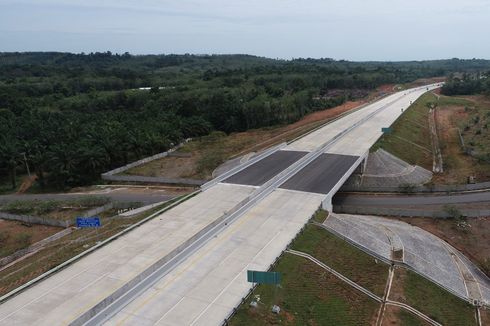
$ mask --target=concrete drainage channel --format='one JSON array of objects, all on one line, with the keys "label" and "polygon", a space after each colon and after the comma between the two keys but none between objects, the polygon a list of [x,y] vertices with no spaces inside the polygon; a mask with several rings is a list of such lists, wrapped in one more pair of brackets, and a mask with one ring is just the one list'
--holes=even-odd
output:
[{"label": "concrete drainage channel", "polygon": [[[339,133],[316,150],[309,153],[254,191],[251,195],[186,241],[170,253],[156,262],[146,270],[119,289],[73,321],[70,325],[99,325],[108,320],[146,290],[166,275],[187,258],[204,245],[217,234],[263,199],[299,171],[321,155],[344,135],[367,121],[400,99],[398,98],[376,110]],[[205,190],[219,182],[251,165],[285,146],[284,143],[265,152],[243,165],[229,171],[223,175],[203,185],[202,189]]]}]

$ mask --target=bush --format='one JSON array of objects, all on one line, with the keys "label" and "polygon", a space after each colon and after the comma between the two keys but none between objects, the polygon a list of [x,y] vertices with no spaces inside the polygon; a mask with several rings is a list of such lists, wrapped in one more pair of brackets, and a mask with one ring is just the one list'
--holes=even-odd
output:
[{"label": "bush", "polygon": [[35,213],[40,215],[45,214],[51,212],[55,210],[59,207],[59,202],[57,201],[47,200],[49,201],[43,201],[39,202],[35,208]]},{"label": "bush", "polygon": [[5,245],[9,237],[9,234],[5,231],[0,231],[0,244],[1,246]]},{"label": "bush", "polygon": [[106,197],[88,196],[87,197],[83,197],[75,201],[74,204],[83,207],[95,207],[102,206],[106,204],[110,201],[110,199]]},{"label": "bush", "polygon": [[18,249],[22,249],[26,248],[31,244],[32,236],[31,234],[25,233],[20,233],[15,236],[15,242],[17,246]]},{"label": "bush", "polygon": [[462,212],[457,208],[451,205],[445,205],[443,209],[443,211],[447,213],[449,216],[449,218],[457,220],[463,220],[464,218]]},{"label": "bush", "polygon": [[1,210],[9,213],[16,214],[28,214],[33,212],[34,207],[34,203],[30,201],[15,201],[10,203],[9,203],[2,206]]},{"label": "bush", "polygon": [[399,187],[400,191],[404,193],[410,193],[414,192],[414,191],[416,187],[414,184],[404,183],[406,184],[400,184]]}]

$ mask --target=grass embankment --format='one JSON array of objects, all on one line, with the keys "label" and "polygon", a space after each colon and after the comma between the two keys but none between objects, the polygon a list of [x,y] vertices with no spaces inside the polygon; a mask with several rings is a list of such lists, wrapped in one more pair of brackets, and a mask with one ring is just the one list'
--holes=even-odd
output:
[{"label": "grass embankment", "polygon": [[428,118],[430,108],[427,105],[427,103],[436,103],[437,97],[431,93],[426,93],[411,105],[395,122],[392,126],[392,133],[384,135],[372,146],[372,151],[382,148],[403,160],[411,164],[416,164],[432,171],[432,156],[430,132]]},{"label": "grass embankment", "polygon": [[326,219],[328,217],[328,213],[327,211],[322,209],[318,209],[314,214],[313,216],[313,220],[318,223],[323,223]]},{"label": "grass embankment", "polygon": [[395,325],[412,326],[429,326],[431,325],[420,318],[416,316],[402,308],[391,305],[386,305],[382,323],[382,326],[391,326]]},{"label": "grass embankment", "polygon": [[111,218],[102,213],[101,218],[101,227],[97,229],[76,229],[70,234],[58,240],[54,241],[38,252],[5,269],[0,271],[0,296],[1,296],[68,260],[95,245],[99,242],[108,238],[148,216],[180,199],[179,197],[143,213],[130,218]]},{"label": "grass embankment", "polygon": [[330,267],[362,286],[370,290],[379,296],[383,295],[388,275],[388,265],[382,262],[378,261],[374,258],[320,227],[308,224],[302,235],[296,238],[293,243],[293,249],[307,253],[318,259]]},{"label": "grass embankment", "polygon": [[[231,320],[231,325],[272,325],[276,324],[295,325],[370,325],[374,320],[379,307],[378,303],[348,285],[305,258],[286,253],[279,260],[277,266],[272,270],[281,272],[283,276],[281,286],[277,288],[269,285],[259,285],[253,294],[261,297],[257,309],[249,306],[252,296],[239,307],[237,313]],[[363,252],[319,227],[314,225],[307,225],[304,231],[299,235],[292,244],[292,249],[306,252],[353,280],[381,295],[387,280],[388,266],[382,263],[376,263],[374,259]],[[279,315],[272,313],[271,309],[274,304],[279,305],[282,309]]]},{"label": "grass embankment", "polygon": [[109,198],[92,196],[88,196],[79,199],[61,200],[21,200],[7,203],[0,206],[0,211],[13,214],[26,215],[31,215],[50,218],[60,220],[66,220],[74,218],[76,215],[93,208],[103,206],[109,202]]},{"label": "grass embankment", "polygon": [[[454,97],[442,96],[438,97],[432,93],[426,93],[407,109],[402,115],[392,126],[393,134],[383,135],[373,147],[372,151],[382,148],[409,163],[419,165],[431,171],[433,159],[428,117],[430,105],[437,105],[436,120],[439,140],[443,161],[444,172],[440,174],[435,174],[432,180],[434,184],[465,184],[469,176],[474,176],[477,182],[490,181],[490,99],[480,96]],[[473,155],[468,155],[462,147],[459,136],[458,129],[460,130],[467,150],[472,151]]]},{"label": "grass embankment", "polygon": [[408,304],[433,319],[444,325],[476,325],[475,312],[475,308],[468,303],[449,293],[435,284],[413,272],[398,267],[395,272],[390,299]]},{"label": "grass embankment", "polygon": [[[249,304],[252,298],[248,300],[238,308],[237,313],[231,320],[230,325],[354,325],[369,325],[374,318],[379,307],[378,303],[352,288],[315,264],[301,257],[285,254],[279,261],[273,271],[282,272],[282,284],[278,289],[271,285],[261,285],[256,288],[253,295],[261,297],[257,308],[251,308]],[[281,311],[278,315],[271,312],[271,307],[275,304],[280,305]]]}]

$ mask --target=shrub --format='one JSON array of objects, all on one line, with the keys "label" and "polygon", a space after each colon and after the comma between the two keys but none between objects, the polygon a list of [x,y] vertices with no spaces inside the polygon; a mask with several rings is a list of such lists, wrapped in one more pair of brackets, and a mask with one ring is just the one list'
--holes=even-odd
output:
[{"label": "shrub", "polygon": [[36,203],[29,201],[14,201],[2,206],[1,210],[7,212],[14,214],[27,214],[33,212],[34,207]]},{"label": "shrub", "polygon": [[449,218],[457,220],[463,220],[464,218],[462,212],[457,208],[451,205],[446,205],[443,207],[443,211],[447,213],[449,216]]},{"label": "shrub", "polygon": [[32,236],[31,234],[25,233],[20,233],[15,236],[15,242],[18,249],[23,249],[27,247],[31,244]]},{"label": "shrub", "polygon": [[5,231],[0,231],[0,246],[1,246],[5,245],[9,237],[9,234]]}]

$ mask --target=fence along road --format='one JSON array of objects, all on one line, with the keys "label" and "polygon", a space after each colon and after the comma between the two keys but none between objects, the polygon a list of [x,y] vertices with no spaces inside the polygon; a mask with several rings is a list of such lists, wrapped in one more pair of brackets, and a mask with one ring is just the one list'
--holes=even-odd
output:
[{"label": "fence along road", "polygon": [[[81,324],[88,321],[79,317],[96,315],[114,299],[113,294],[129,291],[127,285],[158,262],[164,261],[167,255],[223,216],[224,212],[233,211],[237,205],[242,205],[253,192],[263,196],[248,207],[210,238],[172,267],[145,291],[111,313],[110,323],[117,320],[133,323],[140,321],[158,323],[201,324],[205,321],[215,324],[220,322],[248,291],[249,285],[243,282],[246,278],[240,276],[244,269],[266,269],[287,245],[325,198],[325,194],[276,188],[302,168],[296,161],[289,169],[289,173],[283,171],[267,182],[266,188],[235,184],[219,183],[95,252],[4,303],[0,307],[0,325],[22,324],[53,325],[75,322]],[[381,123],[399,115],[401,111],[426,90],[420,89],[397,93],[332,123],[287,146],[284,150],[307,151],[309,159],[333,149],[328,146],[321,148],[340,133],[382,107],[387,106],[374,115]],[[362,131],[372,139],[376,138],[381,126],[375,129]],[[337,139],[337,144],[358,129],[364,129],[364,123]],[[98,305],[98,312],[92,309]]]}]

